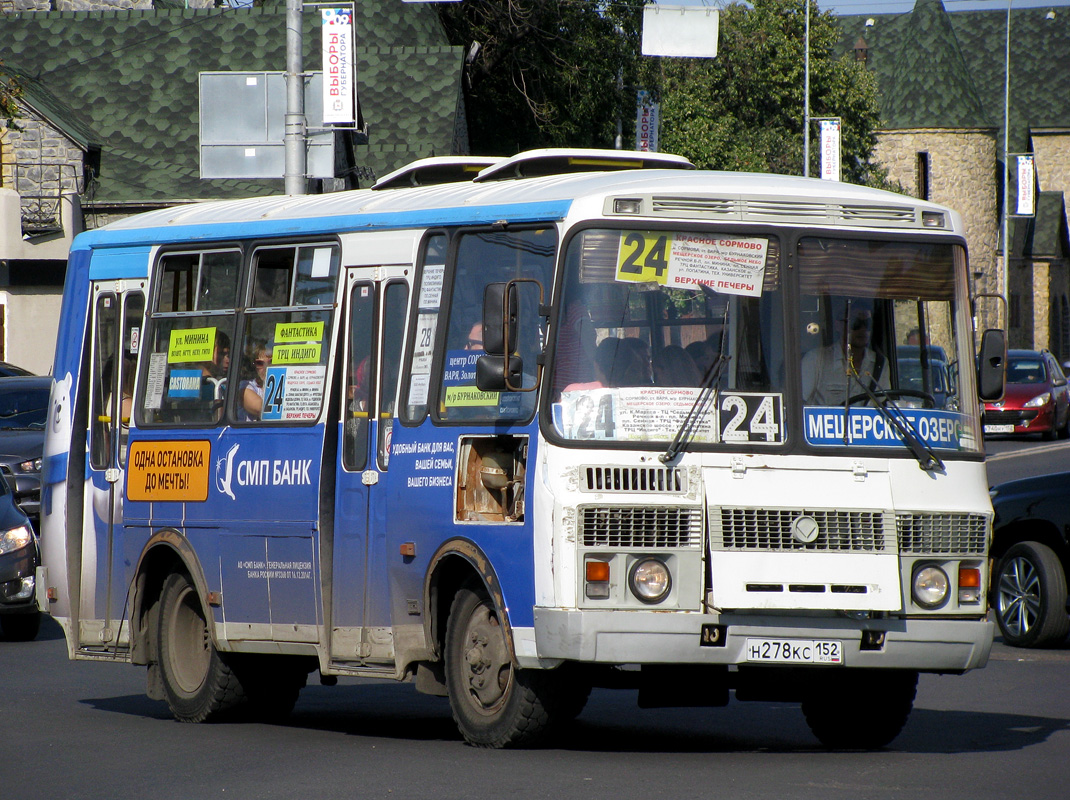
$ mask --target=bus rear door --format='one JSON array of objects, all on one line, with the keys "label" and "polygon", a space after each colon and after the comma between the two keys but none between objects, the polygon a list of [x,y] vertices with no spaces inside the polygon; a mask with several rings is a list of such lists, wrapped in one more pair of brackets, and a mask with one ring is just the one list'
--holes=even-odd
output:
[{"label": "bus rear door", "polygon": [[115,591],[115,581],[123,576],[115,563],[123,556],[115,550],[115,527],[122,524],[122,492],[136,363],[145,311],[145,281],[96,281],[92,286],[92,349],[90,366],[88,442],[81,552],[80,644],[90,646],[114,643],[117,633],[114,626],[122,617],[123,596]]}]

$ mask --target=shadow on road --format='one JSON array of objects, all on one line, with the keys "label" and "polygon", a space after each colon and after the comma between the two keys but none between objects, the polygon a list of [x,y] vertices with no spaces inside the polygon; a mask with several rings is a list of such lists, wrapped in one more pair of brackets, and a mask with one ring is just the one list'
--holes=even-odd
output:
[{"label": "shadow on road", "polygon": [[[797,705],[773,703],[731,703],[726,708],[638,710],[635,692],[596,690],[580,719],[551,738],[542,748],[574,752],[638,753],[827,752],[811,734]],[[410,684],[355,684],[332,687],[310,686],[303,691],[294,712],[284,727],[373,739],[461,742],[446,699],[419,695]],[[1020,750],[1047,741],[1053,734],[1070,729],[1070,720],[1015,714],[972,711],[944,711],[916,707],[902,734],[887,748],[886,752],[947,754]],[[137,695],[86,699],[81,701],[97,710],[160,720],[171,719],[165,704]],[[218,724],[227,727],[264,723],[234,721]]]}]

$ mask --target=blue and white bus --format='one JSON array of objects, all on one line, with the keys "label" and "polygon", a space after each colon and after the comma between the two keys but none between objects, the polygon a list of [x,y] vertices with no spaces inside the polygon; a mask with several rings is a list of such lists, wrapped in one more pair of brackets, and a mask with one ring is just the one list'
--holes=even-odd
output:
[{"label": "blue and white bus", "polygon": [[991,514],[979,424],[979,392],[1000,393],[1003,338],[986,331],[978,369],[962,222],[952,210],[924,201],[845,184],[792,177],[699,171],[678,156],[550,149],[503,159],[420,161],[368,190],[187,205],[135,216],[77,236],[69,257],[45,455],[39,600],[64,627],[70,658],[127,662],[147,667],[149,696],[167,701],[176,719],[197,722],[237,712],[288,714],[311,672],[328,686],[340,676],[410,679],[421,692],[447,696],[464,739],[488,748],[528,744],[580,713],[593,686],[637,689],[641,707],[725,705],[732,698],[798,701],[814,734],[829,746],[880,747],[898,735],[912,707],[919,673],[959,673],[985,666],[993,638],[986,597]]}]

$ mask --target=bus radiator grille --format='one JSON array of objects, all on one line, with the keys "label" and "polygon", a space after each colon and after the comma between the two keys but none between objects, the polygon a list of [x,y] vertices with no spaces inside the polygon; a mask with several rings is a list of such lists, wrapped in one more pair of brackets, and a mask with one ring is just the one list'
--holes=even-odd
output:
[{"label": "bus radiator grille", "polygon": [[588,507],[579,509],[579,541],[586,547],[629,548],[695,548],[702,544],[702,512],[700,508],[648,507],[630,507]]},{"label": "bus radiator grille", "polygon": [[904,554],[984,554],[989,528],[987,516],[976,514],[935,514],[903,513],[896,516],[899,551]]},{"label": "bus radiator grille", "polygon": [[[711,514],[711,547],[716,550],[823,551],[848,552],[883,552],[885,548],[885,514],[880,511],[847,511],[790,509],[721,508],[719,515]],[[807,516],[817,523],[817,535],[810,541],[803,541],[796,534],[792,523]]]}]

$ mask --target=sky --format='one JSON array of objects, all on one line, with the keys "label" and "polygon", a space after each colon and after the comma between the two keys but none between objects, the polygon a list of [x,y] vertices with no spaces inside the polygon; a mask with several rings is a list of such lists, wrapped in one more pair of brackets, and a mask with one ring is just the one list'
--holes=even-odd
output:
[{"label": "sky", "polygon": [[[837,14],[858,14],[907,13],[915,6],[913,0],[815,0],[822,10],[830,10]],[[943,0],[945,8],[950,12],[972,10],[1007,10],[1009,0]],[[1036,8],[1057,8],[1070,6],[1070,0],[1010,0],[1013,9]]]}]

